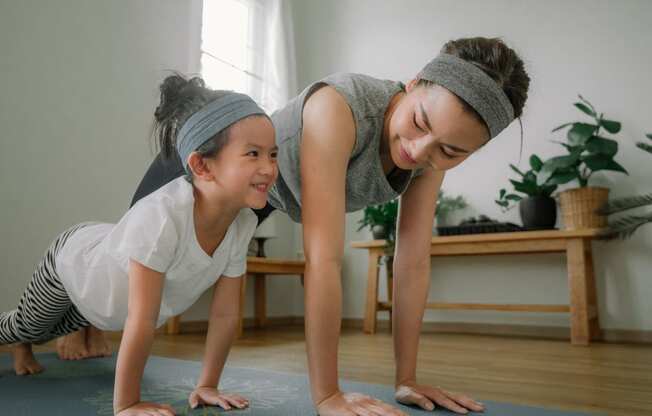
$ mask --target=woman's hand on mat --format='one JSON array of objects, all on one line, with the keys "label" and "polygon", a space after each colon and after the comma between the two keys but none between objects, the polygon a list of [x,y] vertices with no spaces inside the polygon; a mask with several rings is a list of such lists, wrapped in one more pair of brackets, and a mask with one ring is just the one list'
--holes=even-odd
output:
[{"label": "woman's hand on mat", "polygon": [[249,406],[249,401],[245,398],[236,394],[229,394],[221,392],[217,388],[203,387],[198,387],[189,395],[189,404],[193,409],[199,405],[206,405],[219,406],[226,410],[230,410],[234,408],[243,409]]},{"label": "woman's hand on mat", "polygon": [[407,405],[416,405],[426,410],[434,410],[435,406],[437,405],[460,414],[466,414],[469,410],[479,412],[485,411],[484,405],[464,395],[446,391],[438,387],[434,387],[421,385],[411,382],[408,382],[397,385],[395,395],[395,399],[400,403]]},{"label": "woman's hand on mat", "polygon": [[160,404],[144,402],[139,402],[117,413],[116,412],[116,416],[141,416],[145,415],[162,416],[172,416],[176,415],[175,410],[171,406],[164,404]]},{"label": "woman's hand on mat", "polygon": [[358,393],[344,393],[338,392],[323,400],[317,405],[317,409],[319,416],[407,416],[405,413],[392,406],[372,397]]}]

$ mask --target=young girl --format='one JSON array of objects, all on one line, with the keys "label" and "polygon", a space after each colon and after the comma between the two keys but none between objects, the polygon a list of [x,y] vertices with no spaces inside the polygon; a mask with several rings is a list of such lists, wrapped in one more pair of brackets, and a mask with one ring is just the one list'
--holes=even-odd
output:
[{"label": "young girl", "polygon": [[199,77],[188,80],[176,75],[166,78],[161,87],[161,102],[155,113],[159,140],[163,153],[177,152],[186,173],[139,201],[115,224],[85,223],[74,226],[57,237],[36,270],[16,310],[0,313],[0,344],[15,343],[14,362],[16,374],[32,374],[42,371],[31,350],[31,343],[40,343],[90,325],[103,330],[124,330],[117,360],[114,394],[114,412],[119,415],[151,414],[173,415],[171,406],[140,402],[140,383],[156,329],[168,319],[190,307],[206,289],[216,284],[211,306],[203,369],[195,389],[188,398],[192,407],[202,404],[244,408],[249,402],[239,395],[222,393],[216,388],[238,325],[240,288],[245,271],[247,248],[256,226],[256,216],[250,208],[263,208],[266,203],[268,190],[277,177],[275,134],[270,118],[247,96],[231,92],[208,90]]}]

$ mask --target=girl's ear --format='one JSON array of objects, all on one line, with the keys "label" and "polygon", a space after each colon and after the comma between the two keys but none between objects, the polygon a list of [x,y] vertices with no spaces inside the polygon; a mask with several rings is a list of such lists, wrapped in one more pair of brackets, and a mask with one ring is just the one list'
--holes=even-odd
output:
[{"label": "girl's ear", "polygon": [[207,164],[205,159],[197,152],[192,152],[188,158],[188,166],[192,173],[193,177],[202,179],[206,180],[210,180],[214,177]]},{"label": "girl's ear", "polygon": [[414,78],[407,83],[406,88],[406,92],[410,92],[417,86],[419,79],[415,78]]}]

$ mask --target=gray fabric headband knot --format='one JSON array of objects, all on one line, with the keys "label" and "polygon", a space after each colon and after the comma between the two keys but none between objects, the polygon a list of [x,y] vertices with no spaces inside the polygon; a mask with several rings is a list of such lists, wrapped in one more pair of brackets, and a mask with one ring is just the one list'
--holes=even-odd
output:
[{"label": "gray fabric headband knot", "polygon": [[417,78],[433,82],[449,90],[469,104],[480,115],[487,125],[492,138],[496,136],[514,120],[514,109],[505,93],[498,84],[481,69],[469,62],[450,54],[441,53],[425,66]]},{"label": "gray fabric headband knot", "polygon": [[233,92],[229,92],[226,96],[219,98],[208,103],[189,118],[184,124],[177,135],[176,146],[179,155],[186,172],[190,173],[187,163],[187,159],[190,154],[218,133],[238,121],[251,115],[261,114],[266,115],[265,111],[260,108],[249,96],[242,94]]}]

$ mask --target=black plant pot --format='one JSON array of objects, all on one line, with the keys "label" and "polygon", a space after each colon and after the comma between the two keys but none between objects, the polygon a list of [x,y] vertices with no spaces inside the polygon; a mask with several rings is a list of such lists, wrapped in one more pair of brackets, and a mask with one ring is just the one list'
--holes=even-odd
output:
[{"label": "black plant pot", "polygon": [[552,229],[554,228],[556,221],[556,215],[557,211],[556,202],[552,197],[546,196],[536,196],[522,199],[519,204],[519,209],[522,222],[524,228],[529,230]]},{"label": "black plant pot", "polygon": [[377,240],[384,239],[388,238],[387,237],[387,231],[384,225],[373,225],[371,229],[373,238]]}]

